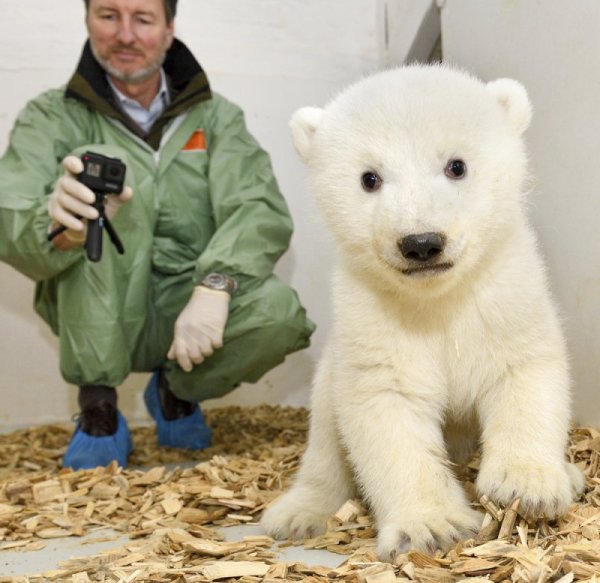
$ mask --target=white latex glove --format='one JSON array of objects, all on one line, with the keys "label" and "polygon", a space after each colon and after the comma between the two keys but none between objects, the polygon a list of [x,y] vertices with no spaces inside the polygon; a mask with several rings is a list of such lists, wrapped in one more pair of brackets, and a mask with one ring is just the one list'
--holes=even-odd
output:
[{"label": "white latex glove", "polygon": [[223,343],[223,333],[228,317],[230,296],[227,292],[214,290],[197,285],[188,303],[177,318],[174,329],[174,338],[167,355],[169,359],[176,360],[184,371],[190,372],[195,364],[199,364],[207,357],[213,354],[215,349],[222,347]]},{"label": "white latex glove", "polygon": [[[54,190],[49,197],[48,206],[48,212],[55,227],[58,223],[68,228],[65,234],[70,241],[84,241],[86,224],[76,216],[93,220],[98,218],[98,211],[90,205],[95,202],[95,195],[90,189],[77,180],[76,176],[84,170],[83,162],[77,156],[68,156],[61,162],[65,173],[57,182]],[[105,202],[105,213],[108,218],[112,219],[120,207],[132,197],[133,193],[130,187],[126,186],[121,194],[108,196]]]}]

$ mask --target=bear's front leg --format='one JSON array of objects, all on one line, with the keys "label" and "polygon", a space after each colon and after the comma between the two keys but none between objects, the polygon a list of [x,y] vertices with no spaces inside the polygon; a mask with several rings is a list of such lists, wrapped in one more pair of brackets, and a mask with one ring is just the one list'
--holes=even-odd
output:
[{"label": "bear's front leg", "polygon": [[482,429],[482,460],[476,484],[479,493],[488,495],[492,499],[506,505],[517,497],[521,499],[520,508],[525,514],[534,517],[542,515],[551,518],[564,514],[573,500],[583,490],[584,478],[579,469],[566,461],[566,448],[568,437],[569,407],[568,382],[566,367],[560,367],[560,360],[546,358],[508,369],[504,378],[497,385],[482,396],[478,406]]},{"label": "bear's front leg", "polygon": [[278,539],[290,538],[295,539],[312,537],[325,531],[328,518],[337,511],[344,502],[355,495],[353,479],[340,443],[333,417],[333,405],[331,401],[331,387],[333,383],[328,359],[326,355],[321,362],[314,381],[308,443],[299,471],[291,488],[265,511],[261,524],[268,534]]},{"label": "bear's front leg", "polygon": [[470,508],[464,492],[449,467],[443,440],[440,410],[429,400],[428,395],[406,394],[393,390],[381,390],[366,397],[366,392],[355,390],[348,398],[339,399],[337,410],[338,424],[359,482],[372,510],[378,529],[378,554],[381,560],[393,560],[396,554],[415,549],[432,552],[438,547],[446,549],[461,539],[474,536],[481,522],[479,514]]}]

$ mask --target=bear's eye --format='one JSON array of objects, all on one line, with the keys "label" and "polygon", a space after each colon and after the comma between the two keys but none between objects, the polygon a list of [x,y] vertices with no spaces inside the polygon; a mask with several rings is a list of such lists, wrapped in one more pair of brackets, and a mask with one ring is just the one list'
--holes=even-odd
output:
[{"label": "bear's eye", "polygon": [[381,188],[383,182],[379,175],[373,172],[365,172],[361,178],[361,182],[363,189],[367,192],[375,192]]},{"label": "bear's eye", "polygon": [[466,165],[464,161],[459,159],[450,159],[447,164],[444,171],[447,177],[455,180],[464,178],[466,174],[467,169]]}]

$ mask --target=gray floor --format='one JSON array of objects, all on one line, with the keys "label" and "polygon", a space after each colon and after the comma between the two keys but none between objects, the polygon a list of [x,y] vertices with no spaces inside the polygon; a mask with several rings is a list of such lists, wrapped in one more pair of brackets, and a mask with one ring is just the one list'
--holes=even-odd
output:
[{"label": "gray floor", "polygon": [[[37,551],[13,551],[9,550],[0,552],[0,576],[17,576],[38,575],[46,571],[59,568],[59,563],[70,558],[94,555],[105,550],[118,548],[127,542],[128,538],[109,529],[103,529],[84,537],[78,538],[72,537],[48,540],[45,548]],[[280,549],[278,553],[282,561],[291,562],[301,562],[310,566],[324,566],[334,568],[343,562],[345,557],[321,550],[306,550],[301,547],[287,547]],[[258,525],[241,525],[220,529],[227,541],[235,541],[240,540],[245,536],[265,534]]]}]

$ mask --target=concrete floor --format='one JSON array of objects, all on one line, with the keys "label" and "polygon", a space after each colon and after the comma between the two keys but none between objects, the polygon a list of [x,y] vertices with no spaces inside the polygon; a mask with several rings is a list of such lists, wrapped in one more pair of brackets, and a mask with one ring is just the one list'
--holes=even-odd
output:
[{"label": "concrete floor", "polygon": [[[119,548],[128,541],[128,537],[109,529],[103,529],[84,537],[78,538],[72,537],[47,540],[46,548],[36,551],[0,551],[0,576],[17,576],[38,575],[46,571],[59,568],[59,563],[70,558],[94,555],[106,550]],[[291,562],[301,562],[309,566],[323,566],[334,568],[340,565],[346,557],[321,550],[306,550],[301,547],[287,547],[278,550],[278,554],[282,561]],[[220,529],[227,541],[237,541],[246,536],[265,534],[258,525],[240,525],[236,526]]]}]

